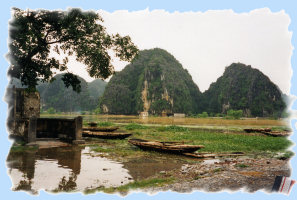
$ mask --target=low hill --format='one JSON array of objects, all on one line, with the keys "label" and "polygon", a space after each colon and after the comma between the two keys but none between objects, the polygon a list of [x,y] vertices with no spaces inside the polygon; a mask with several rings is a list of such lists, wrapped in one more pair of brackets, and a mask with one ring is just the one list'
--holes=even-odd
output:
[{"label": "low hill", "polygon": [[39,91],[41,97],[41,101],[42,109],[46,110],[51,107],[57,111],[66,112],[73,112],[91,110],[95,109],[96,105],[99,102],[95,98],[90,95],[88,88],[88,84],[83,78],[79,77],[79,79],[81,82],[81,92],[77,93],[73,91],[71,86],[67,88],[65,87],[63,82],[61,78],[62,78],[63,74],[59,74],[54,77],[56,79],[51,83],[42,83],[37,86],[37,90]]},{"label": "low hill", "polygon": [[[107,83],[101,79],[97,79],[89,83],[84,80],[83,78],[79,77],[79,79],[81,82],[81,92],[77,93],[72,90],[72,87],[66,88],[61,78],[62,78],[63,74],[59,74],[54,77],[56,80],[51,83],[44,82],[46,83],[39,82],[37,89],[40,94],[41,98],[41,105],[43,110],[47,110],[47,109],[52,107],[57,111],[65,112],[84,111],[91,110],[95,109],[99,102],[99,97],[103,95],[105,88]],[[17,88],[28,88],[22,85],[20,80],[16,79],[17,78],[12,78],[9,83],[7,87],[11,89],[14,85]]]},{"label": "low hill", "polygon": [[97,79],[93,81],[88,83],[88,89],[90,96],[94,98],[94,99],[98,99],[99,97],[103,95],[105,88],[107,84],[108,83],[100,79]]}]

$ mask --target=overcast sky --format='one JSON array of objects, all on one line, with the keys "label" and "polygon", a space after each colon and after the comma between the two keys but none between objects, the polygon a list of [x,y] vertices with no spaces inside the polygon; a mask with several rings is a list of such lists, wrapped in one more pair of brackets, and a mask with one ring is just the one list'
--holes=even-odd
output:
[{"label": "overcast sky", "polygon": [[[99,14],[103,17],[104,21],[103,25],[107,28],[107,33],[118,33],[122,35],[129,35],[140,50],[158,47],[166,50],[174,56],[190,73],[194,81],[202,92],[208,89],[209,85],[222,75],[226,66],[234,62],[240,62],[249,65],[260,70],[272,80],[285,93],[289,93],[292,72],[290,59],[293,49],[291,42],[292,33],[288,29],[290,22],[290,18],[284,11],[272,12],[267,8],[252,10],[250,13],[236,13],[231,10],[212,10],[205,12],[176,12],[170,13],[164,10],[151,10],[147,9],[138,11],[130,12],[123,10],[116,11],[112,13],[100,10]],[[82,64],[71,61],[69,64],[70,69],[84,78],[88,81],[92,80],[82,68]],[[122,70],[127,63],[114,61],[116,71]]]}]

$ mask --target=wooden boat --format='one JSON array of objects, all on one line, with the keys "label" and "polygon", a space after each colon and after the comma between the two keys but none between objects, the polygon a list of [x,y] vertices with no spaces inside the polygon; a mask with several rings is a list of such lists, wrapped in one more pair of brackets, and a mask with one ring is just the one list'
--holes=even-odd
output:
[{"label": "wooden boat", "polygon": [[105,139],[123,139],[128,137],[132,135],[132,133],[115,132],[101,132],[87,131],[83,131],[82,136],[85,137],[95,137]]},{"label": "wooden boat", "polygon": [[190,153],[195,151],[201,148],[204,148],[204,146],[200,145],[190,145],[184,144],[180,142],[169,142],[151,141],[139,139],[129,139],[128,141],[129,143],[139,147],[140,148],[146,150],[152,150],[165,152],[181,154],[184,153]]},{"label": "wooden boat", "polygon": [[260,133],[262,133],[269,136],[278,137],[285,137],[290,135],[290,132],[280,132],[276,131],[264,132],[264,131]]},{"label": "wooden boat", "polygon": [[97,123],[95,122],[88,122],[87,124],[91,127],[97,127]]},{"label": "wooden boat", "polygon": [[271,130],[271,128],[248,128],[244,129],[245,132],[250,133],[255,132],[253,133],[257,132],[259,133],[266,132],[270,132]]},{"label": "wooden boat", "polygon": [[83,131],[90,131],[105,132],[112,132],[118,129],[120,127],[83,127]]},{"label": "wooden boat", "polygon": [[286,131],[281,132],[279,131],[272,131],[271,128],[265,128],[255,129],[252,128],[248,129],[244,129],[244,131],[248,133],[255,132],[261,133],[269,136],[278,137],[285,137],[290,135],[290,132]]}]

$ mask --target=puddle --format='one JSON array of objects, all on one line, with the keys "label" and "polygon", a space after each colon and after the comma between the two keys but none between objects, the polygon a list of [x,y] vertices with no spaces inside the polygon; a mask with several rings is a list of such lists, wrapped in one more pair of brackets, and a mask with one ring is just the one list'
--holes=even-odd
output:
[{"label": "puddle", "polygon": [[77,191],[82,191],[102,186],[107,187],[116,187],[131,182],[133,179],[123,164],[103,157],[98,157],[90,155],[90,149],[87,147],[83,149],[65,148],[41,149],[36,152],[31,152],[11,153],[8,157],[8,172],[11,177],[13,185],[12,190],[26,190],[35,193],[42,189],[49,191],[68,191],[72,190]]},{"label": "puddle", "polygon": [[62,147],[58,148],[40,149],[38,151],[22,152],[14,152],[9,154],[7,160],[8,173],[11,177],[12,183],[12,191],[25,190],[37,195],[40,190],[59,192],[62,191],[83,191],[87,189],[91,189],[101,187],[117,187],[126,184],[135,180],[139,180],[150,177],[163,171],[167,171],[182,167],[183,162],[179,160],[177,156],[162,156],[161,154],[157,156],[149,156],[136,159],[121,163],[105,157],[98,156],[99,153],[92,152],[89,147],[80,148],[78,147]]},{"label": "puddle", "polygon": [[139,159],[132,160],[128,162],[124,163],[124,167],[128,169],[129,169],[130,174],[133,178],[135,180],[139,180],[147,178],[161,172],[162,171],[168,171],[176,169],[181,168],[184,162],[178,160],[178,158],[173,155],[166,155],[162,157],[150,157],[150,156]]}]

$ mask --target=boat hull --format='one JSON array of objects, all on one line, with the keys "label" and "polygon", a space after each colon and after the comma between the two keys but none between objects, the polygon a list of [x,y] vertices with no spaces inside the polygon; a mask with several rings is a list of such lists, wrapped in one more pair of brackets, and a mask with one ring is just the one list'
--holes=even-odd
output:
[{"label": "boat hull", "polygon": [[124,139],[132,135],[131,133],[116,133],[112,132],[114,133],[108,132],[96,132],[84,131],[82,135],[84,136],[82,137],[93,137],[105,139]]},{"label": "boat hull", "polygon": [[150,141],[135,139],[131,139],[127,141],[130,143],[144,150],[150,150],[164,152],[177,154],[190,153],[197,151],[199,149],[204,148],[204,146],[200,145],[188,145],[177,143],[168,142]]},{"label": "boat hull", "polygon": [[120,127],[85,127],[84,126],[83,131],[90,131],[105,132],[112,132],[118,129]]}]

